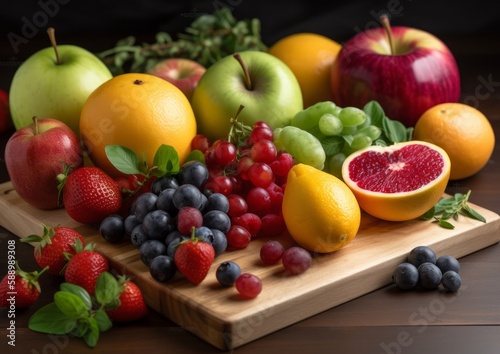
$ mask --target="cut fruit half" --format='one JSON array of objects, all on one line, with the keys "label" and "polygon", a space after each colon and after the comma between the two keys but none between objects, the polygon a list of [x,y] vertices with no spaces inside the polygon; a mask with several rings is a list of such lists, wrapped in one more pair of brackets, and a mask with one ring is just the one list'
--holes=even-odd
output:
[{"label": "cut fruit half", "polygon": [[353,192],[360,206],[365,212],[383,220],[394,221],[404,221],[414,219],[421,216],[435,205],[443,195],[449,179],[451,166],[449,157],[445,151],[436,145],[421,141],[409,141],[395,144],[387,147],[377,146],[372,146],[349,155],[344,162],[342,168],[342,176],[344,181]]}]

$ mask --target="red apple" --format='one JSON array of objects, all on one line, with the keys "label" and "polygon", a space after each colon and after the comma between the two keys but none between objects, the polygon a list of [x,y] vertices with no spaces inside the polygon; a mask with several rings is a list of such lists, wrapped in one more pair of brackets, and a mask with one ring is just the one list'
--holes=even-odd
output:
[{"label": "red apple", "polygon": [[203,65],[193,60],[185,58],[169,58],[171,59],[166,59],[158,63],[150,69],[149,68],[148,73],[154,75],[170,82],[182,91],[190,101],[191,100],[192,94],[201,76],[205,73],[206,69]]},{"label": "red apple", "polygon": [[6,131],[13,126],[13,124],[10,113],[9,104],[8,100],[9,100],[7,92],[1,89],[0,90],[0,133],[2,133]]},{"label": "red apple", "polygon": [[58,200],[58,182],[56,176],[64,171],[64,165],[69,165],[70,172],[83,165],[82,151],[77,134],[62,121],[51,118],[38,119],[34,116],[33,123],[14,132],[7,142],[5,149],[5,161],[8,173],[14,189],[26,202],[38,208],[47,210],[62,207]]},{"label": "red apple", "polygon": [[460,76],[456,61],[450,50],[440,39],[429,33],[415,28],[400,26],[390,27],[387,19],[382,18],[383,27],[373,28],[357,34],[343,45],[336,60],[332,66],[331,73],[333,101],[340,106],[354,106],[360,108],[372,99],[378,101],[389,118],[398,120],[408,127],[413,127],[419,117],[429,108],[442,102],[458,102],[460,95]]}]

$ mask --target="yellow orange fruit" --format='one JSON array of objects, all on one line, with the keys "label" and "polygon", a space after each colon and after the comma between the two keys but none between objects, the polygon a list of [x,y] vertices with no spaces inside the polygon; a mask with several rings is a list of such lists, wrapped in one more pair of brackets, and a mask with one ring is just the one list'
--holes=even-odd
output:
[{"label": "yellow orange fruit", "polygon": [[341,249],[350,243],[356,236],[360,226],[361,214],[360,208],[353,193],[341,180],[334,176],[308,165],[299,163],[290,170],[288,176],[282,204],[283,217],[290,235],[301,246],[311,251],[321,253],[329,253]]},{"label": "yellow orange fruit", "polygon": [[450,160],[446,152],[436,145],[421,141],[412,141],[399,143],[384,147],[374,145],[351,154],[347,157],[342,166],[342,179],[353,192],[361,208],[369,214],[381,219],[391,221],[405,221],[420,217],[437,203],[444,193],[449,179],[451,166]]},{"label": "yellow orange fruit", "polygon": [[197,134],[196,121],[191,106],[185,95],[175,86],[167,81],[149,74],[137,73],[128,73],[114,77],[100,86],[89,96],[82,110],[80,121],[81,136],[93,164],[101,168],[112,176],[119,176],[120,172],[111,164],[106,155],[105,150],[106,145],[121,145],[130,148],[141,158],[145,157],[146,163],[152,168],[154,156],[159,146],[163,144],[173,146],[178,153],[181,164],[190,152],[191,139]]},{"label": "yellow orange fruit", "polygon": [[301,88],[305,108],[315,103],[332,99],[331,88],[330,69],[341,48],[341,44],[323,35],[312,33],[297,33],[285,37],[279,40],[269,47],[268,52],[280,59],[288,65],[296,77]]},{"label": "yellow orange fruit", "polygon": [[492,155],[495,144],[495,137],[493,129],[488,119],[482,112],[475,108],[462,103],[444,103],[432,107],[425,111],[415,124],[413,135],[415,139],[433,143],[444,149],[447,153],[451,161],[451,167],[450,180],[456,180],[466,178],[475,174],[485,166]]}]

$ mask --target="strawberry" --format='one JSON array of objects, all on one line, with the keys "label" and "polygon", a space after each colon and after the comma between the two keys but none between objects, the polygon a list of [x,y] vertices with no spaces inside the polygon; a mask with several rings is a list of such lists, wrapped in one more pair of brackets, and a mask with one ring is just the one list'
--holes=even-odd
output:
[{"label": "strawberry", "polygon": [[43,268],[49,266],[47,273],[54,275],[62,275],[62,271],[68,260],[64,253],[76,254],[76,252],[73,246],[78,240],[84,246],[84,239],[77,231],[72,228],[59,226],[57,227],[52,227],[47,225],[43,225],[43,235],[30,235],[22,239],[21,242],[35,243],[34,254],[36,262]]},{"label": "strawberry", "polygon": [[93,166],[85,166],[75,170],[69,174],[65,173],[59,175],[58,180],[60,181],[59,190],[62,195],[62,201],[65,209],[70,217],[78,222],[88,224],[98,224],[106,217],[112,214],[119,212],[122,202],[122,197],[120,189],[117,182],[100,168]]},{"label": "strawberry", "polygon": [[76,249],[77,253],[75,255],[67,254],[69,260],[64,270],[64,278],[66,282],[80,286],[86,290],[90,295],[94,295],[97,279],[100,274],[109,270],[109,264],[106,258],[100,253],[94,250],[94,244],[88,244],[82,249]]},{"label": "strawberry", "polygon": [[191,238],[180,243],[174,255],[174,261],[179,271],[191,282],[196,285],[202,282],[206,276],[210,268],[215,256],[215,251],[212,245],[199,239],[194,236],[194,228],[192,228]]},{"label": "strawberry", "polygon": [[6,307],[13,306],[16,308],[27,308],[37,300],[41,291],[38,279],[43,272],[48,269],[47,267],[40,271],[26,272],[22,270],[16,261],[16,267],[0,281],[0,307]]},{"label": "strawberry", "polygon": [[116,308],[110,310],[106,310],[108,317],[113,321],[123,323],[137,320],[144,317],[148,313],[148,309],[144,300],[143,295],[139,287],[133,282],[124,276],[118,278],[121,289],[121,293],[119,297],[120,305]]}]

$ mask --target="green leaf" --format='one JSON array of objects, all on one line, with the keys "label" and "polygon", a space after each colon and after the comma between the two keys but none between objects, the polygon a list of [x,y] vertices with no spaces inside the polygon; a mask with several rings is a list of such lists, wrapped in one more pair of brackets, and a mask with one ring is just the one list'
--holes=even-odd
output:
[{"label": "green leaf", "polygon": [[99,327],[97,321],[94,317],[92,317],[88,319],[88,323],[89,325],[88,329],[83,336],[84,339],[86,343],[89,347],[95,347],[98,341],[100,332]]},{"label": "green leaf", "polygon": [[363,111],[371,118],[371,124],[383,129],[383,122],[385,118],[385,114],[383,109],[380,104],[376,101],[373,100],[369,102],[363,107]]},{"label": "green leaf", "polygon": [[96,286],[95,294],[94,295],[97,303],[103,307],[119,298],[120,295],[123,290],[118,281],[111,273],[107,272],[102,272],[97,279]]},{"label": "green leaf", "polygon": [[76,337],[83,337],[88,330],[89,328],[88,317],[87,319],[83,319],[78,321],[77,324],[71,332],[70,334]]},{"label": "green leaf", "polygon": [[59,291],[54,294],[54,301],[58,308],[68,317],[75,320],[88,316],[88,312],[87,307],[83,300],[78,296],[72,293],[64,291]]},{"label": "green leaf", "polygon": [[70,333],[76,325],[76,320],[70,318],[60,310],[58,306],[53,302],[52,302],[36,311],[29,320],[28,325],[29,329],[38,332],[52,334],[63,334]]},{"label": "green leaf", "polygon": [[440,226],[447,229],[454,229],[455,227],[455,226],[448,222],[442,219],[439,219],[439,226]]},{"label": "green leaf", "polygon": [[407,137],[406,131],[406,127],[402,123],[398,121],[385,118],[383,122],[382,130],[388,139],[393,143],[401,142],[406,141]]},{"label": "green leaf", "polygon": [[434,217],[435,213],[435,207],[433,207],[430,209],[420,217],[425,220],[430,220]]},{"label": "green leaf", "polygon": [[177,152],[175,148],[169,145],[162,144],[155,153],[153,165],[157,167],[153,172],[156,176],[161,176],[165,174],[177,174],[180,168],[179,157]]},{"label": "green leaf", "polygon": [[325,136],[320,139],[320,142],[325,152],[326,156],[332,156],[340,152],[341,152],[342,149],[344,145],[344,139],[340,136]]},{"label": "green leaf", "polygon": [[81,298],[84,303],[87,310],[90,311],[92,308],[92,302],[90,294],[83,288],[80,286],[74,284],[68,283],[62,283],[60,286],[60,290],[63,291],[71,293]]},{"label": "green leaf", "polygon": [[104,332],[108,330],[112,327],[112,322],[109,318],[107,314],[104,309],[100,309],[95,312],[95,318],[97,322],[100,332]]},{"label": "green leaf", "polygon": [[205,164],[205,159],[204,155],[201,151],[196,149],[197,150],[192,150],[188,155],[185,161],[185,163],[189,162],[190,161],[197,161]]},{"label": "green leaf", "polygon": [[105,147],[105,151],[106,155],[113,166],[121,172],[125,174],[146,174],[141,167],[141,162],[136,152],[124,146],[116,145],[109,145]]},{"label": "green leaf", "polygon": [[463,207],[462,211],[463,215],[471,218],[476,219],[483,222],[486,222],[486,219],[476,211],[473,209],[467,204]]}]

